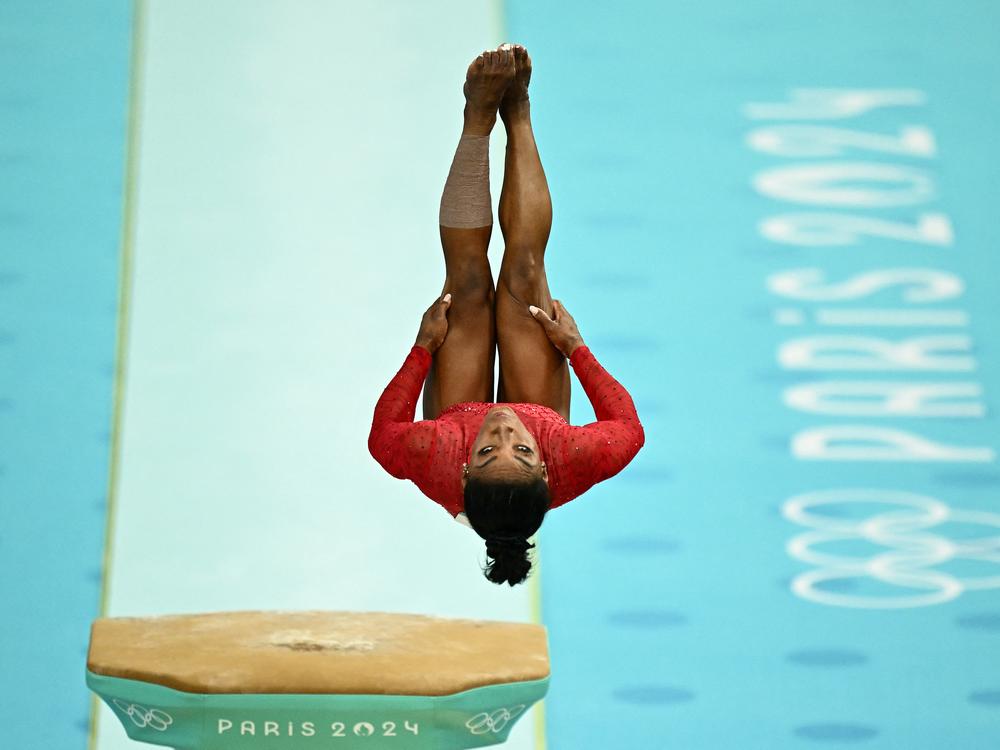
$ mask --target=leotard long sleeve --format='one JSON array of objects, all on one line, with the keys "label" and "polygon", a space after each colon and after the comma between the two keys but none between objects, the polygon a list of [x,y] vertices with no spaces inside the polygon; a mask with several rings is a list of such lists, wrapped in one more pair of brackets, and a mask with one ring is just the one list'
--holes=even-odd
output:
[{"label": "leotard long sleeve", "polygon": [[[416,404],[432,361],[430,351],[416,344],[377,402],[368,442],[370,454],[395,478],[412,480],[425,495],[456,516],[464,506],[461,478],[462,464],[466,462],[487,411],[496,404],[476,402],[457,403],[442,411],[436,419],[414,421]],[[644,433],[633,402],[625,388],[603,368],[586,345],[576,347],[569,361],[594,409],[596,421],[583,426],[573,426],[552,409],[538,404],[509,403],[536,440],[541,458],[547,464],[552,509],[574,499],[595,484],[617,474],[632,460],[644,443]]]}]

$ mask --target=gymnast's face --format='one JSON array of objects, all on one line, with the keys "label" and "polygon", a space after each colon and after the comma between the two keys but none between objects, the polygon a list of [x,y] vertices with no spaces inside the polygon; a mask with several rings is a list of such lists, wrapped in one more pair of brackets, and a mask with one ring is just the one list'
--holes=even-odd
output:
[{"label": "gymnast's face", "polygon": [[[495,406],[488,411],[471,449],[471,453],[467,463],[468,475],[484,481],[524,481],[538,476],[547,482],[546,468],[539,455],[537,442],[513,410],[506,406]],[[463,476],[462,483],[464,488],[467,479]]]}]

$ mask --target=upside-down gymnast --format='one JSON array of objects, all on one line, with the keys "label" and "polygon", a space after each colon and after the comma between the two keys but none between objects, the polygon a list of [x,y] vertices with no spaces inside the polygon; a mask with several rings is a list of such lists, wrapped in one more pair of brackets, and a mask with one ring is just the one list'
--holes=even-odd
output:
[{"label": "upside-down gymnast", "polygon": [[[483,574],[495,584],[524,582],[531,568],[528,538],[537,531],[547,513],[622,470],[643,446],[644,433],[629,393],[596,361],[567,310],[550,295],[543,260],[552,220],[551,200],[531,126],[528,91],[532,62],[521,45],[505,45],[478,55],[466,71],[464,127],[441,198],[439,220],[446,272],[442,293],[423,316],[414,346],[376,405],[368,443],[371,454],[392,476],[413,481],[421,491],[486,540],[488,563]],[[506,248],[495,288],[487,254],[493,221],[489,185],[488,143],[498,113],[507,130],[504,180],[499,202],[499,221]],[[584,426],[570,426],[570,382],[567,357],[594,408],[597,421]],[[496,405],[493,396],[495,347],[500,358]],[[423,421],[413,422],[416,402],[423,386]]]}]

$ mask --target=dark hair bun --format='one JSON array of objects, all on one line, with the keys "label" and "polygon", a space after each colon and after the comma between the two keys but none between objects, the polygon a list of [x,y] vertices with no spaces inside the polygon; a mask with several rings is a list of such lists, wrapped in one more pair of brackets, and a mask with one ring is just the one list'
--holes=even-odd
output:
[{"label": "dark hair bun", "polygon": [[490,552],[491,549],[501,554],[505,553],[511,555],[524,553],[528,549],[535,547],[535,545],[527,542],[527,540],[519,537],[491,537],[487,539],[487,551],[490,556],[495,558],[497,555]]},{"label": "dark hair bun", "polygon": [[548,487],[545,481],[538,477],[526,482],[486,482],[470,476],[464,488],[464,511],[471,527],[486,541],[487,563],[483,572],[485,577],[493,583],[515,585],[525,581],[533,565],[527,553],[534,545],[527,541],[540,527],[551,501]]},{"label": "dark hair bun", "polygon": [[487,540],[486,547],[487,556],[493,560],[488,563],[484,572],[487,579],[494,583],[500,584],[507,583],[511,586],[521,583],[527,578],[532,566],[527,550],[535,545],[529,543],[525,540]]}]

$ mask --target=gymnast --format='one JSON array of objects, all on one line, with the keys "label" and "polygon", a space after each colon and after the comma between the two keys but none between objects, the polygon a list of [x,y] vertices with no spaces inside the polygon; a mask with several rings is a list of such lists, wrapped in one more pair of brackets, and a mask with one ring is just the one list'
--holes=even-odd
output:
[{"label": "gymnast", "polygon": [[[528,538],[539,529],[547,511],[563,504],[624,469],[644,443],[644,433],[629,393],[595,360],[567,309],[550,295],[543,261],[552,221],[551,199],[533,135],[527,94],[532,62],[521,45],[504,45],[477,56],[466,71],[464,127],[441,198],[439,220],[446,272],[442,294],[424,313],[416,340],[404,363],[377,402],[368,444],[372,456],[394,477],[411,480],[426,495],[486,540],[488,581],[513,586],[525,580],[531,568]],[[498,210],[505,248],[495,288],[487,254],[493,221],[490,196],[488,144],[498,113],[507,131],[504,179]],[[570,426],[569,360],[594,409],[598,421],[584,426]],[[500,357],[496,404],[493,398],[495,347]],[[414,422],[415,404],[423,386],[423,420]]]}]

